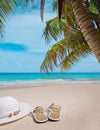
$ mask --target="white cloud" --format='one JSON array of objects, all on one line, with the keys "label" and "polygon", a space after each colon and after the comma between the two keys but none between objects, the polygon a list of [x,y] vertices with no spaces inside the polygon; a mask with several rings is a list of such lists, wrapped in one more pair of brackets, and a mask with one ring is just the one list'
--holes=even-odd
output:
[{"label": "white cloud", "polygon": [[[30,14],[16,15],[11,19],[10,20],[7,24],[6,27],[5,37],[5,41],[8,42],[23,44],[27,45],[27,47],[36,52],[37,51],[39,52],[43,51],[43,52],[47,50],[48,48],[45,44],[45,43],[44,39],[40,38],[42,37],[42,33],[45,25],[45,22],[42,23],[40,17],[39,12],[34,13],[36,14]],[[53,17],[54,17],[54,14],[50,13],[45,13],[45,17],[44,21]]]}]

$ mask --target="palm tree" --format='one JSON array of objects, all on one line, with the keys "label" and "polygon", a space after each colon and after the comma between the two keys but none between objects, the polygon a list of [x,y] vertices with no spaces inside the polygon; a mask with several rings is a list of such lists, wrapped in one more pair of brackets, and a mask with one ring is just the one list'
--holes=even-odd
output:
[{"label": "palm tree", "polygon": [[[66,18],[66,14],[67,12],[65,10],[66,4],[71,3],[72,5],[74,15],[77,22],[84,37],[92,51],[94,53],[98,60],[99,63],[100,61],[100,39],[90,20],[89,17],[88,13],[86,9],[83,5],[82,2],[84,1],[80,0],[58,0],[58,7],[59,19],[61,18],[62,12],[62,10],[64,14],[65,12],[65,16]],[[43,13],[43,5],[45,2],[45,0],[41,0],[43,2],[41,2],[42,4],[41,9]],[[88,0],[85,2],[89,3]]]},{"label": "palm tree", "polygon": [[[58,17],[56,17],[46,22],[46,26],[44,30],[43,35],[45,38],[46,43],[49,43],[51,39],[54,39],[56,42],[60,35],[64,35],[65,38],[55,44],[47,53],[43,62],[41,66],[41,71],[46,71],[53,70],[54,67],[56,66],[56,67],[60,65],[61,66],[61,70],[64,70],[70,68],[75,62],[80,60],[82,57],[86,57],[88,55],[92,53],[90,48],[84,38],[81,32],[79,27],[75,21],[74,15],[73,13],[71,4],[67,4],[66,7],[66,12],[67,10],[66,17],[68,19],[65,19],[64,15],[60,18],[60,22],[58,19]],[[95,14],[91,12],[92,10],[89,12],[89,16],[91,20],[92,21],[96,21],[98,17],[98,14]],[[55,1],[53,8],[53,10],[57,9],[57,4]]]},{"label": "palm tree", "polygon": [[[100,40],[95,29],[94,29],[92,24],[89,18],[88,14],[83,5],[81,0],[69,0],[69,2],[71,2],[72,5],[75,18],[80,27],[82,33],[85,39],[90,47],[92,51],[96,56],[98,60],[99,63],[100,61]],[[62,10],[63,6],[64,8],[64,3],[65,5],[68,1],[66,0],[58,0],[59,12],[60,16],[62,14],[60,14]]]},{"label": "palm tree", "polygon": [[[49,72],[51,69],[51,72],[54,68],[55,67],[61,66],[61,70],[69,69],[74,63],[78,61],[82,58],[87,56],[87,55],[91,54],[91,51],[80,30],[79,29],[75,24],[74,19],[72,12],[72,9],[69,9],[67,18],[68,17],[67,23],[66,25],[66,20],[63,16],[59,22],[58,17],[56,17],[46,22],[46,26],[44,30],[43,35],[45,38],[46,43],[49,43],[51,39],[55,39],[53,40],[57,41],[58,37],[62,35],[64,36],[64,39],[61,40],[55,44],[53,46],[47,53],[43,62],[40,68],[41,72],[44,71]],[[66,5],[70,8],[72,6],[70,5]],[[69,27],[70,24],[70,29]]]},{"label": "palm tree", "polygon": [[82,33],[80,31],[78,32],[77,32],[73,35],[65,38],[53,45],[53,47],[48,51],[42,64],[40,70],[45,72],[53,71],[54,67],[58,67],[59,65],[61,66],[61,70],[69,69],[74,63],[85,57],[90,54],[91,54],[91,50],[87,43],[83,37]]}]

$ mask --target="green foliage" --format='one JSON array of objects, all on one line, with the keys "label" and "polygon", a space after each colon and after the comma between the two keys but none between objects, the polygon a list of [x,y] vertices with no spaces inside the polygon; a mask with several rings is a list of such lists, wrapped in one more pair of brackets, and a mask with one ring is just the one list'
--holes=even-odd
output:
[{"label": "green foliage", "polygon": [[90,3],[91,1],[100,12],[100,0],[90,0]]},{"label": "green foliage", "polygon": [[18,6],[17,3],[17,1],[15,0],[0,0],[0,34],[2,32],[2,28],[4,24],[6,21],[7,17],[12,10],[16,7]]},{"label": "green foliage", "polygon": [[[53,40],[57,41],[59,37],[63,32],[65,38],[56,43],[52,46],[51,50],[48,51],[42,64],[40,70],[46,72],[53,71],[54,67],[56,67],[60,66],[62,71],[68,69],[77,62],[81,59],[92,53],[90,48],[84,38],[79,27],[76,22],[73,11],[71,3],[63,4],[61,5],[62,1],[58,0],[59,1],[58,6],[59,9],[58,12],[60,11],[59,18],[60,16],[60,20],[59,22],[57,17],[48,21],[47,22],[43,35],[44,35],[46,43],[50,42],[50,40],[55,39]],[[85,1],[83,0],[83,8],[86,8],[89,14],[89,17],[91,21],[94,25],[94,29],[95,27],[98,31],[98,34],[100,34],[99,24],[100,26],[99,19],[100,17],[98,11],[99,11],[97,7],[92,3],[87,0]],[[64,23],[61,24],[61,27],[60,24],[63,18],[64,19]],[[55,10],[57,7],[57,3],[54,4]],[[62,8],[61,6],[62,6],[64,7]]]},{"label": "green foliage", "polygon": [[25,3],[27,8],[28,5],[33,5],[35,0],[0,0],[0,33],[1,35],[5,22],[6,22],[8,17],[10,13],[14,13],[15,9],[16,9],[21,5],[19,4]]},{"label": "green foliage", "polygon": [[88,55],[92,53],[89,52],[91,52],[89,46],[86,44],[82,44],[82,45],[77,47],[76,49],[69,53],[69,55],[67,55],[61,63],[61,70],[65,70],[70,68],[71,66],[75,64],[75,62],[79,61],[80,59],[84,58]]},{"label": "green foliage", "polygon": [[89,54],[91,53],[91,51],[88,45],[84,39],[82,33],[79,31],[77,31],[77,32],[70,36],[65,38],[62,40],[58,42],[54,45],[53,46],[51,49],[51,50],[48,51],[42,64],[40,70],[45,72],[53,71],[54,67],[58,67],[59,65],[61,66],[61,70],[69,69],[74,63],[78,61],[83,57],[83,58]]},{"label": "green foliage", "polygon": [[62,18],[59,23],[58,17],[55,18],[50,20],[46,22],[46,26],[43,32],[43,35],[45,38],[46,43],[51,43],[49,42],[53,39],[56,41],[59,39],[57,38],[63,34],[63,31],[66,26],[66,20]]},{"label": "green foliage", "polygon": [[99,10],[98,9],[94,4],[95,3],[90,3],[90,5],[89,10],[95,14],[99,14]]}]

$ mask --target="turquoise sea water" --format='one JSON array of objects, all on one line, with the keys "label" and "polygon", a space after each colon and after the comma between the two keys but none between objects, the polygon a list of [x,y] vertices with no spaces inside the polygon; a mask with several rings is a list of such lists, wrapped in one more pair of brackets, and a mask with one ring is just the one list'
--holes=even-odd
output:
[{"label": "turquoise sea water", "polygon": [[38,73],[0,73],[0,84],[9,83],[25,82],[32,82],[36,81],[34,82],[44,81],[48,81],[53,80],[53,81],[55,80],[58,81],[56,80],[60,81],[58,80],[73,81],[100,81],[100,73],[49,73],[51,74],[43,73],[44,74]]}]

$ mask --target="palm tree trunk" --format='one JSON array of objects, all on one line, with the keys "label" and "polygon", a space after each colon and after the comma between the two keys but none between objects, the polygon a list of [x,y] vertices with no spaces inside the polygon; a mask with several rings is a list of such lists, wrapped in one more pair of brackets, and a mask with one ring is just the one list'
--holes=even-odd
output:
[{"label": "palm tree trunk", "polygon": [[72,4],[75,17],[76,20],[80,27],[81,31],[82,32],[84,37],[92,51],[94,53],[97,58],[99,63],[100,63],[100,40],[96,31],[93,27],[93,26],[90,20],[89,19],[88,15],[82,4],[82,1],[80,0],[72,0]]}]

